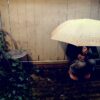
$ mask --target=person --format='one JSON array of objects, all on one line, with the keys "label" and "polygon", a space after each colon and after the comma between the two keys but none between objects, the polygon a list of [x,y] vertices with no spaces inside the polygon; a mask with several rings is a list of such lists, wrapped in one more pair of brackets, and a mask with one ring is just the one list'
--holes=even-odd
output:
[{"label": "person", "polygon": [[94,58],[98,57],[97,56],[96,48],[94,47],[88,47],[84,46],[82,47],[78,47],[70,44],[67,46],[67,50],[66,53],[69,59],[69,65],[70,67],[68,73],[69,71],[69,74],[70,78],[74,80],[83,79],[83,78],[85,79],[89,79],[91,77],[91,73],[92,73],[95,67],[96,62],[95,62]]}]

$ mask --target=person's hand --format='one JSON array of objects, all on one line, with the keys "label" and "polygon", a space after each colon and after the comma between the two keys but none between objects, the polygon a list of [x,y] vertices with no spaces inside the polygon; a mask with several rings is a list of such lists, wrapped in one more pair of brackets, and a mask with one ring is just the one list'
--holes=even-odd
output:
[{"label": "person's hand", "polygon": [[82,49],[82,53],[85,54],[87,54],[89,50],[85,45]]},{"label": "person's hand", "polygon": [[80,54],[79,53],[78,58],[80,61],[84,61],[85,57],[86,56],[84,56]]}]

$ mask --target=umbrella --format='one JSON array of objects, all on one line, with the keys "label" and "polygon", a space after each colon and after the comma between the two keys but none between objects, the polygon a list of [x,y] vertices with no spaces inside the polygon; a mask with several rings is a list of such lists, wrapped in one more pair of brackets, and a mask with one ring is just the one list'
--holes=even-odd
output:
[{"label": "umbrella", "polygon": [[70,20],[66,21],[60,25],[52,32],[52,36],[51,39],[52,39],[68,43],[73,44],[77,46],[100,46],[100,22],[99,20],[87,19],[76,19],[74,20]]}]

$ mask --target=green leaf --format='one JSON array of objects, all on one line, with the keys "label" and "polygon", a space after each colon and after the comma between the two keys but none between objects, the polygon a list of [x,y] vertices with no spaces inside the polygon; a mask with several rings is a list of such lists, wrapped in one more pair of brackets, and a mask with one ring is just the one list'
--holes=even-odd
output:
[{"label": "green leaf", "polygon": [[0,75],[5,76],[5,75],[4,71],[0,71]]},{"label": "green leaf", "polygon": [[18,84],[17,87],[23,87],[23,85],[22,84]]},{"label": "green leaf", "polygon": [[5,98],[1,98],[0,100],[5,100]]},{"label": "green leaf", "polygon": [[9,94],[8,96],[10,99],[11,95],[11,94]]},{"label": "green leaf", "polygon": [[16,67],[16,63],[12,63],[12,66],[15,67]]},{"label": "green leaf", "polygon": [[11,92],[14,94],[17,92],[14,90]]},{"label": "green leaf", "polygon": [[23,77],[19,77],[19,78],[22,82],[24,79]]},{"label": "green leaf", "polygon": [[21,96],[18,96],[18,100],[23,100]]},{"label": "green leaf", "polygon": [[12,70],[12,72],[16,72],[16,70]]}]

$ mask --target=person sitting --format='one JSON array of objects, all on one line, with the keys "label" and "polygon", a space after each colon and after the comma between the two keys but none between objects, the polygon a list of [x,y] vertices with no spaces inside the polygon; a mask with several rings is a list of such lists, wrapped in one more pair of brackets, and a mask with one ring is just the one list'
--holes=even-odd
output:
[{"label": "person sitting", "polygon": [[[93,47],[79,47],[69,44],[67,47],[67,51],[66,52],[69,59],[69,65],[70,67],[68,73],[69,71],[69,74],[70,78],[74,80],[83,79],[89,79],[91,77],[91,73],[92,73],[95,67],[96,62],[95,62],[94,58],[98,56],[94,56],[94,52],[92,51],[96,50],[95,51],[97,50]],[[91,49],[91,53],[90,51]]]}]

